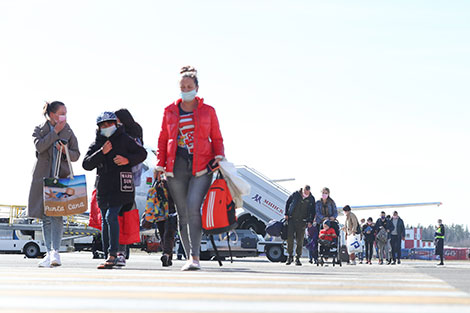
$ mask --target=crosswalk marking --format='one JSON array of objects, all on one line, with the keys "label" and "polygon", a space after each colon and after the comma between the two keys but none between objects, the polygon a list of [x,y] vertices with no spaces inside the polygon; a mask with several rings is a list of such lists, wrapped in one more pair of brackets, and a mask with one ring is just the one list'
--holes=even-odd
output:
[{"label": "crosswalk marking", "polygon": [[441,280],[405,267],[400,268],[397,272],[382,270],[376,267],[369,271],[334,269],[320,269],[313,267],[306,269],[287,268],[267,263],[265,269],[260,266],[253,270],[235,263],[219,269],[214,263],[203,263],[205,270],[198,272],[179,272],[178,268],[164,269],[155,267],[148,270],[138,258],[135,263],[129,262],[128,267],[120,270],[101,271],[83,266],[77,268],[65,266],[51,269],[0,267],[0,312],[67,312],[74,313],[111,311],[136,313],[157,312],[284,312],[361,312],[410,313],[414,312],[441,313],[450,308],[457,312],[470,312],[470,298],[468,294],[453,287]]}]

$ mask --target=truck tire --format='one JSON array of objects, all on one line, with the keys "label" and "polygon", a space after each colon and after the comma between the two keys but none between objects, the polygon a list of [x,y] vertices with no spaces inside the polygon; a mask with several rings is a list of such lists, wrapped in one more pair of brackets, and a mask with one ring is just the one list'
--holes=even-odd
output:
[{"label": "truck tire", "polygon": [[268,259],[272,262],[285,262],[287,258],[284,254],[284,249],[282,245],[276,245],[270,245],[266,247],[266,255]]},{"label": "truck tire", "polygon": [[258,221],[258,231],[255,231],[259,234],[264,237],[265,237],[266,233],[266,226],[264,222],[260,221]]},{"label": "truck tire", "polygon": [[263,233],[265,234],[265,224],[259,221],[255,217],[251,217],[248,219],[242,224],[241,229],[250,229],[259,234],[264,236]]},{"label": "truck tire", "polygon": [[40,249],[38,245],[36,243],[30,242],[24,246],[23,251],[26,257],[31,258],[36,258],[40,253]]}]

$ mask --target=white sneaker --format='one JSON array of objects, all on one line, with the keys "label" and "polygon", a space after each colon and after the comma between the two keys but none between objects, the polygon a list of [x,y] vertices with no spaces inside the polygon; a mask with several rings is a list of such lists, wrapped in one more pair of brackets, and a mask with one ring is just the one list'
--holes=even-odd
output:
[{"label": "white sneaker", "polygon": [[50,253],[46,253],[46,255],[44,257],[38,264],[39,267],[48,267],[52,266],[50,264]]},{"label": "white sneaker", "polygon": [[351,260],[350,265],[354,265],[352,266],[356,265],[356,261],[352,261]]},{"label": "white sneaker", "polygon": [[198,261],[189,261],[180,269],[183,271],[196,271],[201,269],[200,264]]},{"label": "white sneaker", "polygon": [[61,261],[59,252],[54,250],[54,251],[51,252],[50,262],[50,266],[56,267],[57,266],[61,266]]}]

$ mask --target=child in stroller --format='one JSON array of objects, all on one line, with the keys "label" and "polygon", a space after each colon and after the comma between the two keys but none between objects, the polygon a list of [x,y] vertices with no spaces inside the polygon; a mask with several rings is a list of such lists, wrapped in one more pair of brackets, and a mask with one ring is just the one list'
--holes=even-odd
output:
[{"label": "child in stroller", "polygon": [[328,258],[332,258],[331,264],[332,262],[333,266],[339,262],[338,255],[338,231],[336,225],[331,224],[336,222],[333,222],[328,220],[323,223],[323,228],[320,232],[319,237],[319,265],[321,264],[323,266],[325,262],[328,262]]}]

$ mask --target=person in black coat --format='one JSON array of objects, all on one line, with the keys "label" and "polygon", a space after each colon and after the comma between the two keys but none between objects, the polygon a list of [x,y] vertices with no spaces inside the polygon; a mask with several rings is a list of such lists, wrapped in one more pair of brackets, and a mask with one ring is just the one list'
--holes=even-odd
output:
[{"label": "person in black coat", "polygon": [[[176,208],[173,200],[170,193],[168,193],[168,212],[169,214],[167,219],[162,221],[157,222],[156,235],[160,236],[162,251],[162,255],[160,259],[163,267],[167,267],[172,266],[172,262],[174,246],[175,242],[175,237],[177,230],[177,223],[178,225],[177,217]],[[168,185],[166,180],[161,180],[165,188],[168,190]]]},{"label": "person in black coat", "polygon": [[373,254],[373,247],[375,240],[375,225],[373,221],[372,217],[369,217],[364,225],[362,225],[362,232],[365,243],[365,250],[366,264],[372,264],[371,261]]},{"label": "person in black coat", "polygon": [[393,262],[392,265],[394,265],[398,262],[399,265],[401,262],[401,243],[405,238],[405,228],[403,220],[398,216],[398,212],[396,210],[393,214],[391,221],[393,225],[393,229],[390,234],[391,241],[392,255]]},{"label": "person in black coat", "polygon": [[295,192],[289,197],[286,203],[285,219],[288,221],[288,227],[287,250],[289,255],[286,264],[289,265],[293,262],[293,257],[294,235],[296,239],[296,259],[295,261],[296,265],[302,265],[300,261],[307,223],[311,226],[315,217],[315,199],[310,191],[310,186],[306,185],[303,189]]},{"label": "person in black coat", "polygon": [[118,215],[124,205],[128,205],[134,201],[135,191],[132,170],[132,166],[143,162],[147,156],[146,150],[133,139],[127,135],[122,127],[118,127],[116,115],[112,112],[104,112],[97,119],[98,128],[95,141],[91,144],[85,157],[82,165],[84,169],[89,171],[97,169],[96,187],[97,193],[97,201],[101,211],[102,217],[102,232],[103,248],[108,257],[105,263],[99,265],[98,268],[108,268],[113,267],[116,263],[119,244],[119,228]]}]

